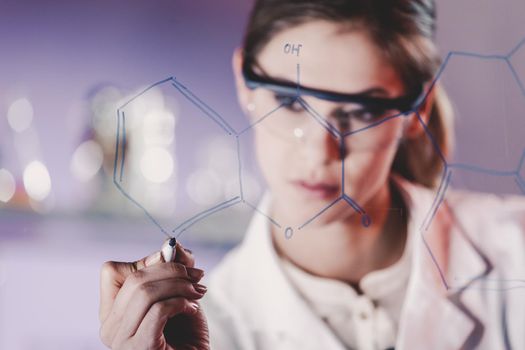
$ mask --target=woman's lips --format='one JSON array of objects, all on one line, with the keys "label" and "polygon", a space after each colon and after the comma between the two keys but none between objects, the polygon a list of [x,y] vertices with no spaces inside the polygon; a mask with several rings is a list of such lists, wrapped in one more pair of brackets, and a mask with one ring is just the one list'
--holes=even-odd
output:
[{"label": "woman's lips", "polygon": [[300,191],[306,194],[307,196],[322,199],[327,199],[333,197],[338,194],[340,186],[336,185],[319,182],[315,183],[300,180],[292,182],[297,187],[298,187]]}]

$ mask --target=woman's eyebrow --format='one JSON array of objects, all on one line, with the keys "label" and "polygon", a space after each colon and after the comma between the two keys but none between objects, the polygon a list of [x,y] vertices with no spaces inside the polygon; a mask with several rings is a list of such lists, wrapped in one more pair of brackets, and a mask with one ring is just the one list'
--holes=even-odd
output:
[{"label": "woman's eyebrow", "polygon": [[388,92],[383,88],[381,87],[374,87],[358,92],[352,94],[358,95],[373,96],[388,96]]}]

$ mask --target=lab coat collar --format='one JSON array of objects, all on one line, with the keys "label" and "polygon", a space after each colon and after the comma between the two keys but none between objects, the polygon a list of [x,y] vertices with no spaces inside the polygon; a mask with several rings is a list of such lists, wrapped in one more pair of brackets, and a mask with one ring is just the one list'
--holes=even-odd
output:
[{"label": "lab coat collar", "polygon": [[[448,345],[444,349],[459,349],[466,344],[474,344],[473,336],[479,336],[482,326],[462,301],[463,291],[476,279],[487,274],[491,268],[490,262],[468,237],[464,227],[453,227],[459,222],[446,202],[441,206],[427,230],[420,228],[434,201],[434,193],[428,190],[397,177],[396,181],[409,209],[409,229],[414,231],[412,263],[412,270],[404,306],[402,311],[396,349],[414,349],[429,348],[429,344],[444,344],[443,338],[446,333]],[[302,349],[345,349],[342,344],[323,321],[317,317],[287,279],[279,264],[279,259],[273,245],[270,229],[271,224],[263,215],[254,215],[243,244],[245,253],[249,254],[246,261],[251,261],[251,273],[258,281],[246,296],[247,302],[256,303],[258,310],[266,310],[251,318],[251,326],[265,333],[270,332],[284,341],[288,341]],[[471,280],[465,280],[451,288],[449,284],[449,276],[472,276]],[[266,195],[259,207],[263,213],[269,206],[270,197]],[[425,330],[417,334],[412,333],[414,329]],[[310,336],[313,329],[316,336]],[[450,250],[451,244],[457,248]],[[429,327],[420,327],[425,324]]]},{"label": "lab coat collar", "polygon": [[[264,312],[255,314],[252,320],[252,327],[265,333],[265,338],[271,333],[279,339],[279,343],[285,348],[318,349],[328,349],[341,350],[345,349],[335,335],[331,332],[326,324],[314,314],[306,302],[293,287],[286,277],[279,262],[279,258],[274,248],[270,231],[271,222],[261,215],[255,215],[251,223],[244,241],[245,252],[250,254],[250,259],[252,263],[252,273],[258,281],[255,285],[259,288],[264,285],[263,290],[258,289],[253,290],[253,294],[246,295],[250,303],[256,303],[258,310],[264,310]],[[270,205],[270,196],[266,195],[259,207],[264,211]]]},{"label": "lab coat collar", "polygon": [[444,295],[451,295],[468,287],[472,282],[489,273],[492,268],[490,260],[476,244],[472,238],[472,229],[476,226],[474,222],[470,222],[474,216],[455,211],[455,199],[453,193],[450,198],[445,197],[427,226],[429,213],[433,212],[436,199],[436,192],[410,182],[398,176],[392,176],[409,208],[409,228],[417,239],[412,240],[413,249],[418,253],[413,257],[421,262],[429,260],[430,264],[426,269],[432,284],[433,289],[444,291]]},{"label": "lab coat collar", "polygon": [[[483,326],[464,302],[463,293],[475,280],[487,275],[492,269],[492,263],[476,245],[469,234],[468,227],[474,227],[461,221],[452,208],[454,204],[447,199],[442,202],[429,225],[425,226],[428,213],[434,209],[436,193],[413,184],[397,176],[395,179],[410,209],[409,228],[414,233],[413,248],[415,253],[413,257],[412,273],[401,317],[397,348],[406,349],[433,348],[428,344],[440,344],[440,349],[461,349],[465,347],[472,348],[479,342],[483,333]],[[417,334],[413,334],[413,329],[426,330]],[[428,325],[427,330],[420,325]],[[457,277],[467,277],[466,279],[457,279]]]}]

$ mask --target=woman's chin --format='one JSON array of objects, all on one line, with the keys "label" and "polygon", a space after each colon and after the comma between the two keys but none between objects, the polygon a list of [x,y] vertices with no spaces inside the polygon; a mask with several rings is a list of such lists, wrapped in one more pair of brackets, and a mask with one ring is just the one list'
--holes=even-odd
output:
[{"label": "woman's chin", "polygon": [[355,210],[343,200],[335,201],[340,197],[338,194],[328,197],[321,197],[305,198],[302,196],[294,196],[292,195],[287,198],[280,197],[274,208],[276,210],[274,214],[277,221],[283,227],[301,228],[320,227],[325,226],[341,220],[347,220],[348,217],[355,214]]}]

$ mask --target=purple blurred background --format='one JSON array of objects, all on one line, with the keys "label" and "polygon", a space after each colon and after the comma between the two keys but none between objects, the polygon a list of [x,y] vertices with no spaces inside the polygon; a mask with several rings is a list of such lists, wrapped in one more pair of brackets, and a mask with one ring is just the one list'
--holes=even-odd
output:
[{"label": "purple blurred background", "polygon": [[[98,336],[98,276],[100,265],[107,260],[133,260],[157,249],[162,241],[157,229],[134,209],[119,210],[125,203],[109,182],[107,172],[88,182],[79,181],[72,171],[72,159],[80,144],[93,136],[93,101],[107,86],[123,98],[157,81],[173,75],[224,116],[238,130],[246,123],[237,105],[230,63],[232,51],[240,42],[251,1],[232,0],[218,1],[187,0],[151,1],[17,1],[0,0],[0,169],[8,170],[16,182],[16,191],[7,203],[0,204],[0,349],[102,349]],[[457,149],[454,161],[489,169],[514,170],[525,147],[525,97],[516,77],[525,83],[525,49],[524,45],[510,60],[515,70],[514,76],[505,61],[460,57],[453,58],[441,76],[452,101],[457,115]],[[452,50],[505,55],[525,38],[524,1],[464,0],[438,3],[438,41],[443,57]],[[251,212],[243,209],[225,211],[196,226],[182,241],[194,251],[201,267],[211,268],[241,236]],[[230,149],[215,136],[213,128],[197,123],[201,129],[191,130],[193,124],[182,121],[176,125],[181,134],[192,135],[205,129],[203,138],[192,137],[177,145],[179,182],[193,174],[187,170],[189,158],[205,159],[219,157],[221,153],[207,153],[219,143],[227,156]],[[492,176],[485,173],[457,171],[453,176],[453,186],[489,192],[524,194],[512,178]],[[24,191],[24,170],[32,159],[37,159],[49,176],[49,192],[41,204],[31,200]],[[32,123],[16,133],[8,120],[11,112],[32,109]],[[173,92],[175,99],[174,115],[189,115],[187,103]],[[209,198],[190,194],[177,202],[192,198],[205,207]],[[94,188],[102,192],[99,204],[90,196]],[[261,194],[255,181],[259,178],[253,170],[253,192]],[[1,173],[0,187],[10,182]],[[209,173],[194,179],[208,179]],[[42,174],[42,167],[37,167],[36,174]]]}]

